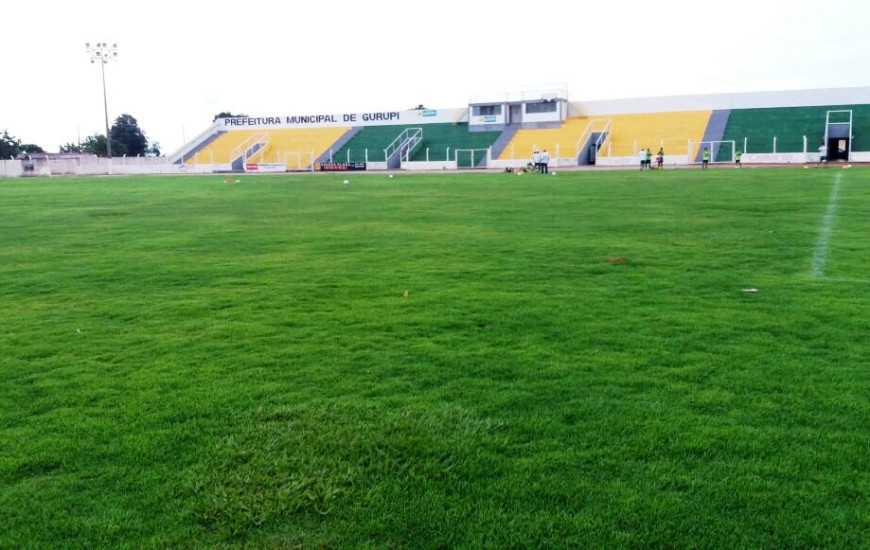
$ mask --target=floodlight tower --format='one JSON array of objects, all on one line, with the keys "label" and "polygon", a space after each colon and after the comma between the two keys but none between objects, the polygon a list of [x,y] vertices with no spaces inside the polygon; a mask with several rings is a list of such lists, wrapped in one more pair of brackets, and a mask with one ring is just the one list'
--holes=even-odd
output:
[{"label": "floodlight tower", "polygon": [[101,68],[102,81],[104,101],[104,106],[106,133],[106,138],[107,158],[111,160],[111,143],[107,104],[106,86],[105,79],[105,66],[111,61],[117,61],[118,57],[118,45],[114,42],[110,47],[106,42],[92,44],[86,42],[86,51],[90,57],[91,64],[98,62]]}]

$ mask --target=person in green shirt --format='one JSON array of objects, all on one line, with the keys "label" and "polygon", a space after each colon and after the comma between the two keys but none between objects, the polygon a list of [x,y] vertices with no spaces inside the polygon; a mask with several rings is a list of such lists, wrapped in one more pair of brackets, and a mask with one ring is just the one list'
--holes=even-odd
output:
[{"label": "person in green shirt", "polygon": [[658,151],[656,160],[657,162],[657,168],[659,169],[663,169],[664,155],[663,147],[660,147],[660,150]]},{"label": "person in green shirt", "polygon": [[702,170],[707,170],[709,166],[710,158],[710,154],[709,150],[705,147],[703,152],[702,155]]},{"label": "person in green shirt", "polygon": [[742,168],[742,156],[743,154],[739,149],[736,153],[735,158],[736,156],[735,161],[738,168]]}]

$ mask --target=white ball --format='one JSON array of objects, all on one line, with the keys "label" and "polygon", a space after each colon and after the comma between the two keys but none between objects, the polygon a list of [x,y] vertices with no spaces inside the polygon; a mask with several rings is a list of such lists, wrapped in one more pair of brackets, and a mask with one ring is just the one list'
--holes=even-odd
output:
[{"label": "white ball", "polygon": [[349,180],[345,180],[342,182],[346,185],[348,185],[350,183]]},{"label": "white ball", "polygon": [[391,179],[394,177],[393,174],[390,174],[389,177]]},{"label": "white ball", "polygon": [[555,176],[557,175],[557,172],[553,172],[552,175]]}]

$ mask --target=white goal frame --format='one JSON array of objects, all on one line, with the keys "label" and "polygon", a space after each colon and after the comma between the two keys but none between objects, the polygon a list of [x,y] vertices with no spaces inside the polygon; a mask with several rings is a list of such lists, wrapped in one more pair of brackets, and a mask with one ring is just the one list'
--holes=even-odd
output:
[{"label": "white goal frame", "polygon": [[[282,160],[278,161],[285,164],[287,171],[314,171],[315,157],[314,152],[301,152],[294,151],[290,152],[284,152]],[[295,160],[295,167],[290,166]]]},{"label": "white goal frame", "polygon": [[483,159],[483,167],[488,166],[489,154],[490,149],[486,148],[468,148],[466,149],[454,149],[454,160],[457,164],[457,168],[466,168],[464,167],[459,167],[460,153],[469,153],[471,156],[471,165],[467,168],[471,169],[479,167],[474,161],[475,159],[474,154],[479,151],[484,153]]},{"label": "white goal frame", "polygon": [[[703,160],[699,160],[704,146],[709,146],[711,156],[710,164],[732,164],[736,162],[736,153],[737,149],[735,140],[703,141],[695,141],[689,140],[687,152],[689,164],[701,164]],[[718,160],[720,148],[723,144],[731,144],[731,156],[730,160]]]}]

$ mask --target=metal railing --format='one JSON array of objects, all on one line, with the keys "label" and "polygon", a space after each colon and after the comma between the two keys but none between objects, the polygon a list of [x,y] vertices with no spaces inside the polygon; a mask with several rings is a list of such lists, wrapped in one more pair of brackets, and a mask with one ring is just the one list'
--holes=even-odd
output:
[{"label": "metal railing", "polygon": [[384,149],[384,156],[385,162],[389,163],[391,158],[398,153],[400,161],[409,161],[410,153],[422,142],[423,132],[422,128],[407,128],[400,133],[399,136]]},{"label": "metal railing", "polygon": [[597,120],[593,119],[589,121],[587,126],[578,139],[575,146],[576,156],[579,156],[586,141],[591,133],[591,129],[596,121]]},{"label": "metal railing", "polygon": [[611,133],[612,119],[608,119],[606,125],[601,131],[599,136],[595,143],[596,155],[601,149],[609,141],[611,137]]},{"label": "metal railing", "polygon": [[591,119],[586,128],[577,141],[575,147],[575,156],[578,157],[584,153],[584,147],[591,136],[599,131],[595,129],[595,125],[599,125],[604,122],[604,128],[600,132],[599,136],[595,143],[596,149],[596,153],[603,145],[609,133],[612,119]]},{"label": "metal railing", "polygon": [[[244,162],[251,156],[258,151],[264,148],[268,145],[269,139],[267,133],[259,133],[251,136],[234,148],[230,153],[228,159],[230,163],[234,162],[240,157],[245,156],[242,160]],[[255,149],[257,145],[261,145],[260,149]]]}]

